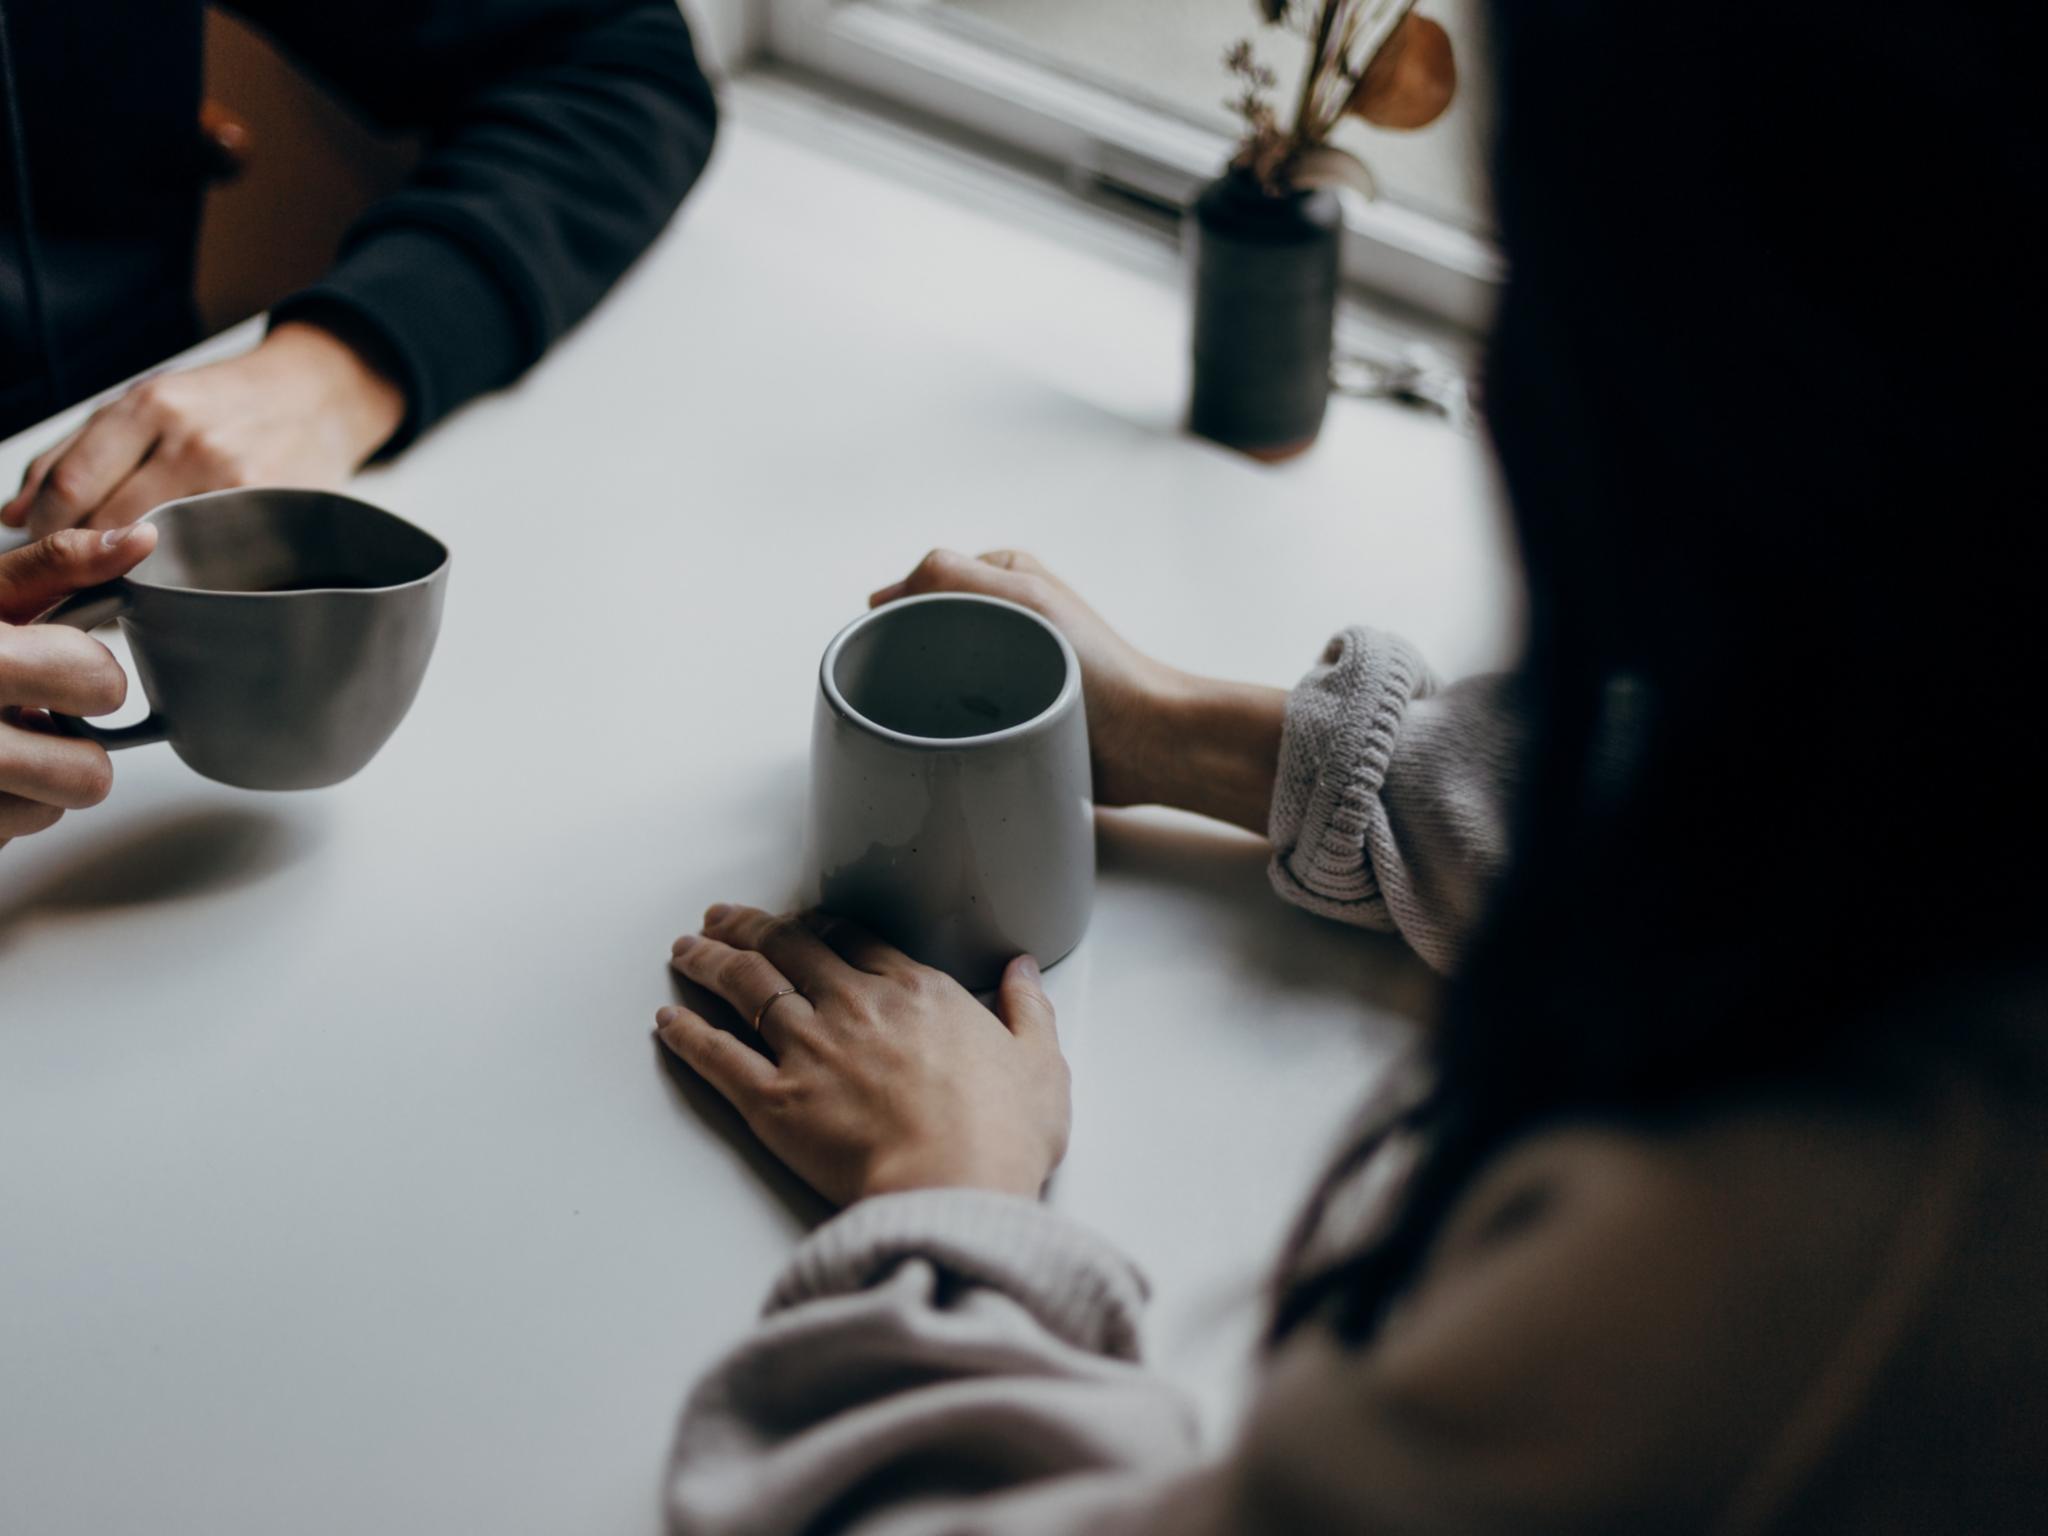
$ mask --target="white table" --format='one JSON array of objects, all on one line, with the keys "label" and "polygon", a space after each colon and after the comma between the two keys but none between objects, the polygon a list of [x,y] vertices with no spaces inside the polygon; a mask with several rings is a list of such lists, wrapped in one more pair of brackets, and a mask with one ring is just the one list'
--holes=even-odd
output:
[{"label": "white table", "polygon": [[[665,1069],[648,1034],[673,937],[714,898],[780,903],[796,879],[815,659],[834,629],[930,545],[1033,547],[1147,646],[1186,665],[1288,683],[1340,622],[1363,617],[1410,633],[1449,672],[1502,662],[1516,628],[1511,570],[1483,449],[1424,415],[1340,401],[1314,454],[1275,471],[1179,436],[1184,308],[1172,252],[1057,201],[794,106],[784,88],[743,90],[711,176],[679,224],[599,313],[517,389],[469,410],[359,490],[440,534],[456,553],[440,648],[411,718],[367,772],[332,792],[270,798],[208,784],[158,746],[121,755],[114,799],[0,853],[0,1529],[12,1534],[651,1531],[673,1414],[693,1377],[743,1326],[812,1208],[702,1088]],[[1076,1136],[1054,1203],[1120,1238],[1155,1279],[1154,1354],[1223,1420],[1242,1385],[1268,1261],[1306,1183],[1372,1074],[1430,996],[1428,976],[1396,947],[1289,910],[1267,895],[1260,844],[1181,817],[1104,814],[1100,900],[1090,939],[1049,977],[1075,1075]],[[7,484],[49,428],[0,447]]]}]

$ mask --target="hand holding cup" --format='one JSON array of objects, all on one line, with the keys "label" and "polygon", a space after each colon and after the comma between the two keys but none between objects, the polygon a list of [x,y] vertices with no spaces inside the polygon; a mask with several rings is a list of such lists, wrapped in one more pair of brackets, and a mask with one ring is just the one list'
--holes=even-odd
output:
[{"label": "hand holding cup", "polygon": [[1185,681],[1180,674],[1130,645],[1068,585],[1027,552],[1012,550],[991,551],[976,558],[937,548],[923,557],[907,576],[871,594],[870,605],[879,607],[907,597],[943,592],[978,594],[1016,603],[1049,620],[1070,642],[1082,667],[1095,799],[1104,806],[1124,806],[1156,802],[1159,760],[1170,750],[1168,706]]},{"label": "hand holding cup", "polygon": [[870,595],[873,606],[938,592],[980,594],[1020,605],[1046,618],[1068,639],[1082,668],[1095,802],[1103,806],[1168,805],[1213,817],[1264,836],[1267,827],[1285,715],[1286,694],[1278,689],[1197,676],[1166,665],[1132,646],[1067,584],[1029,554],[1007,549],[972,558],[944,549],[929,552],[906,577]]},{"label": "hand holding cup", "polygon": [[123,668],[103,644],[80,632],[31,623],[46,609],[75,592],[109,582],[125,574],[156,548],[157,529],[144,526],[100,532],[77,530],[59,533],[0,555],[0,847],[14,837],[44,831],[69,810],[97,805],[111,791],[112,767],[106,750],[96,743],[68,738],[52,729],[50,713],[104,714],[122,706],[128,687]]}]

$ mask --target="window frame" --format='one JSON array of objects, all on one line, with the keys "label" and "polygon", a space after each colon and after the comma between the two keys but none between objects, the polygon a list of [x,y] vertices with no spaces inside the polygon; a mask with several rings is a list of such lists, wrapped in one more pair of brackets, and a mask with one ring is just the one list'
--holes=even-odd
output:
[{"label": "window frame", "polygon": [[[758,41],[764,56],[971,131],[1042,162],[1082,184],[1102,184],[1183,211],[1226,163],[1234,146],[1231,137],[876,0],[758,0],[767,9]],[[1495,244],[1394,202],[1347,200],[1342,268],[1349,283],[1471,333],[1484,332],[1506,268]]]}]

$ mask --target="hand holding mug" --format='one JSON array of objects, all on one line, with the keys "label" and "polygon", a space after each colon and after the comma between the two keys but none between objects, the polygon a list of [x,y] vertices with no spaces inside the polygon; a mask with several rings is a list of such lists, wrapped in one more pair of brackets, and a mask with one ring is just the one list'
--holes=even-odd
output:
[{"label": "hand holding mug", "polygon": [[215,492],[168,503],[150,515],[149,557],[123,577],[76,592],[39,617],[39,628],[85,630],[119,619],[152,710],[144,720],[111,729],[63,709],[49,722],[65,734],[111,750],[167,741],[186,765],[221,783],[265,791],[316,788],[339,783],[367,765],[404,718],[419,688],[436,640],[449,566],[448,550],[438,540],[392,514],[339,494],[286,488]]},{"label": "hand holding mug", "polygon": [[1026,552],[1002,550],[972,558],[940,548],[927,554],[906,577],[870,595],[870,606],[881,606],[902,598],[938,592],[971,593],[1000,598],[1027,607],[1055,625],[1067,638],[1081,662],[1096,801],[1112,807],[1155,801],[1154,766],[1171,745],[1163,739],[1169,698],[1176,690],[1179,674],[1131,646],[1067,585]]},{"label": "hand holding mug", "polygon": [[676,939],[671,964],[681,974],[720,996],[747,1022],[744,1034],[730,1033],[683,1006],[664,1007],[657,1015],[660,1040],[734,1106],[766,1146],[825,1198],[841,1206],[880,1193],[932,1187],[973,1187],[1035,1198],[1065,1152],[1069,1126],[1069,1077],[1035,963],[1022,956],[1007,967],[993,1013],[955,982],[849,924],[825,917],[779,918],[750,907],[712,906],[702,932]]},{"label": "hand holding mug", "polygon": [[68,531],[0,555],[0,843],[49,828],[68,810],[96,805],[110,792],[113,769],[102,746],[59,734],[49,727],[49,712],[97,716],[121,707],[128,687],[123,669],[103,644],[78,631],[29,622],[71,593],[120,578],[155,549],[158,530],[146,525],[108,532]]},{"label": "hand holding mug", "polygon": [[1027,553],[1005,549],[973,558],[943,549],[928,553],[908,576],[871,594],[871,607],[935,592],[973,593],[1011,601],[1040,614],[1064,634],[1081,664],[1096,802],[1105,806],[1169,805],[1226,820],[1263,836],[1268,823],[1286,704],[1285,691],[1200,677],[1167,666],[1130,645],[1063,581]]}]

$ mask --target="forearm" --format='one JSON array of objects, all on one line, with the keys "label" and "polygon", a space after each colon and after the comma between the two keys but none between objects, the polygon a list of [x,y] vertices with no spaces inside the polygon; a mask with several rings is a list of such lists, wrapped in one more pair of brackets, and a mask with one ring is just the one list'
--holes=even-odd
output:
[{"label": "forearm", "polygon": [[313,410],[333,434],[347,460],[357,467],[370,458],[392,437],[406,413],[407,399],[372,339],[358,334],[341,318],[326,324],[310,318],[283,322],[271,330],[252,358],[252,364],[267,371],[273,367],[307,393]]},{"label": "forearm", "polygon": [[1355,628],[1335,639],[1320,662],[1294,691],[1195,677],[1140,657],[1127,667],[1129,698],[1107,716],[1113,750],[1097,775],[1110,786],[1105,803],[1160,804],[1216,818],[1273,840],[1273,885],[1284,898],[1326,917],[1401,934],[1433,967],[1449,970],[1476,923],[1507,854],[1508,803],[1520,770],[1524,724],[1519,686],[1511,676],[1479,677],[1442,687],[1413,648],[1393,635]]},{"label": "forearm", "polygon": [[978,592],[1020,603],[1058,624],[1080,656],[1085,682],[1095,795],[1101,806],[1164,805],[1212,817],[1268,837],[1274,843],[1273,882],[1282,897],[1338,920],[1400,932],[1431,964],[1447,970],[1473,925],[1506,854],[1507,801],[1521,760],[1520,692],[1511,678],[1476,678],[1442,689],[1414,650],[1397,637],[1356,628],[1336,637],[1315,669],[1291,692],[1185,674],[1135,649],[1041,563],[1019,551],[999,551],[974,559],[935,549],[905,578],[872,594],[875,604],[935,591]]},{"label": "forearm", "polygon": [[1141,801],[1175,807],[1224,821],[1264,837],[1267,832],[1288,699],[1285,690],[1176,673],[1165,679],[1156,712]]},{"label": "forearm", "polygon": [[19,492],[0,511],[0,521],[41,534],[76,525],[100,528],[128,526],[168,500],[229,488],[268,485],[326,488],[339,486],[390,439],[407,409],[404,391],[377,359],[381,355],[341,323],[337,329],[305,320],[281,320],[254,350],[219,362],[152,375],[95,411],[80,430],[34,460]]}]

